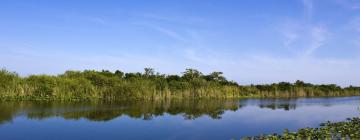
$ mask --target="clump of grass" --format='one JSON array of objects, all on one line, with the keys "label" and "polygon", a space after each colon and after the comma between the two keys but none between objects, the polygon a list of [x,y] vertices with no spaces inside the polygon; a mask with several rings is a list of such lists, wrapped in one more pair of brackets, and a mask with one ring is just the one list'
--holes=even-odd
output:
[{"label": "clump of grass", "polygon": [[345,121],[339,122],[328,122],[321,124],[319,128],[302,128],[295,132],[289,132],[289,130],[285,129],[283,133],[284,134],[276,134],[264,135],[249,137],[243,138],[243,140],[299,140],[306,139],[310,140],[317,139],[325,140],[344,139],[360,139],[360,118],[356,117],[354,118],[350,118]]}]

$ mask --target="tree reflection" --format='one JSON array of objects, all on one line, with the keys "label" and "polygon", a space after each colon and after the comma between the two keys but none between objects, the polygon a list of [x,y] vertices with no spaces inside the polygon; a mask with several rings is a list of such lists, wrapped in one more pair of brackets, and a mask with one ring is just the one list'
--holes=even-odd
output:
[{"label": "tree reflection", "polygon": [[151,120],[156,117],[165,115],[166,114],[174,116],[183,116],[184,119],[189,120],[193,120],[203,116],[207,116],[213,119],[221,119],[221,118],[225,111],[236,111],[241,108],[247,106],[258,106],[259,108],[280,109],[287,111],[296,109],[298,103],[297,99],[244,99],[240,100],[168,100],[146,101],[134,101],[100,102],[102,101],[94,102],[59,102],[29,101],[18,102],[14,101],[7,101],[0,102],[0,125],[6,122],[11,122],[13,118],[19,115],[24,115],[29,119],[41,120],[53,117],[60,117],[73,120],[86,119],[92,121],[109,121],[119,117],[126,116],[136,119],[147,120]]}]

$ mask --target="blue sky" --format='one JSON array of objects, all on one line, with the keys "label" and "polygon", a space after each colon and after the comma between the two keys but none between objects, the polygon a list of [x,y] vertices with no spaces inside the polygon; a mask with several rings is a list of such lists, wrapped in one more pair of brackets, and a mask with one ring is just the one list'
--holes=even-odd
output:
[{"label": "blue sky", "polygon": [[109,0],[0,0],[0,66],[24,76],[31,74],[58,74],[66,70],[103,69],[114,70],[118,69],[128,72],[142,71],[144,67],[151,67],[162,73],[171,74],[179,74],[186,68],[195,68],[206,73],[213,71],[223,71],[228,79],[234,80],[241,84],[260,83],[269,83],[283,81],[293,82],[297,79],[315,83],[334,83],[342,85],[360,85],[360,1],[356,0],[123,0],[119,1]]}]

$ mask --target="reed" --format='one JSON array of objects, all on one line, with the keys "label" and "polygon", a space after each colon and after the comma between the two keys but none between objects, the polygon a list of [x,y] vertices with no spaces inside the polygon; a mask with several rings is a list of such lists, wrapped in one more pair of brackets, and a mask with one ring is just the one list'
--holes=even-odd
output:
[{"label": "reed", "polygon": [[280,97],[284,98],[301,97],[319,97],[342,96],[355,96],[360,95],[360,87],[351,86],[343,88],[334,84],[326,85],[315,85],[298,80],[294,83],[283,82],[265,85],[240,85],[233,81],[230,81],[223,77],[221,72],[215,72],[205,75],[198,71],[193,69],[188,69],[180,75],[167,75],[156,73],[150,68],[146,68],[143,73],[138,72],[134,73],[124,73],[120,71],[111,72],[106,70],[98,71],[91,70],[79,71],[67,71],[63,74],[57,75],[32,75],[25,77],[21,77],[14,72],[10,72],[4,69],[0,71],[0,99],[3,100],[100,100],[152,100],[172,98],[180,99],[187,98],[237,98],[250,97],[269,98]]}]

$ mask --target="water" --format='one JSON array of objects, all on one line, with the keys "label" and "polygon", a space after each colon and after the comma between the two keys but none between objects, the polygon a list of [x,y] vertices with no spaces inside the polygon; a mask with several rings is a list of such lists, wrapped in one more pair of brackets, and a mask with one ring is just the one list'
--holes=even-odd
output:
[{"label": "water", "polygon": [[0,102],[0,140],[15,140],[19,139],[34,140],[50,139],[55,140],[104,139],[117,140],[121,139],[128,140],[158,139],[179,140],[187,139],[228,140],[233,138],[238,139],[245,136],[257,135],[263,133],[278,133],[287,128],[290,130],[296,130],[303,127],[317,127],[322,122],[329,121],[342,121],[349,117],[360,117],[360,97],[343,97],[339,98],[310,98],[288,99],[253,99],[231,100],[193,100],[179,101],[179,100],[148,102],[75,102],[70,103],[62,102]]}]

